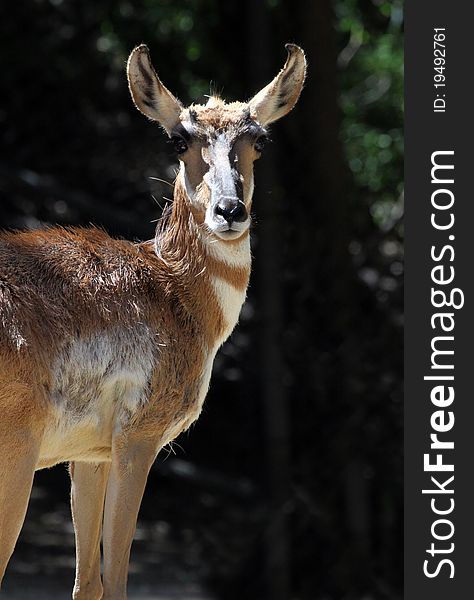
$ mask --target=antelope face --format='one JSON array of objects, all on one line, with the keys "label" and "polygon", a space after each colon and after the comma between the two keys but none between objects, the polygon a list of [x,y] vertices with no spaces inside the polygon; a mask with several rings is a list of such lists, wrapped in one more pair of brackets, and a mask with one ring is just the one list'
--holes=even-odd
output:
[{"label": "antelope face", "polygon": [[180,161],[180,173],[195,220],[212,234],[223,240],[232,240],[240,237],[249,229],[251,204],[254,186],[253,169],[254,161],[260,156],[267,134],[267,125],[288,113],[296,103],[304,83],[306,64],[303,51],[295,45],[287,45],[288,57],[284,67],[276,77],[247,103],[236,102],[227,104],[219,98],[211,97],[206,105],[195,105],[185,108],[160,81],[152,66],[147,47],[143,45],[136,48],[130,56],[127,67],[129,86],[135,104],[142,113],[161,124],[171,139]]},{"label": "antelope face", "polygon": [[189,199],[199,222],[204,224],[208,230],[222,239],[237,239],[250,227],[250,213],[253,190],[253,163],[260,155],[267,131],[251,116],[248,106],[240,103],[228,105],[216,98],[211,98],[206,106],[193,106],[180,113],[180,122],[173,129],[170,135],[181,162],[181,176]]}]

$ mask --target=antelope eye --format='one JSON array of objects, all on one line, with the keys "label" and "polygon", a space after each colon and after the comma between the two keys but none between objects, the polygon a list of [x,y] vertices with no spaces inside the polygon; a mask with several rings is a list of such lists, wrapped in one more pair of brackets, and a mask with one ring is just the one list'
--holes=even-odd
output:
[{"label": "antelope eye", "polygon": [[267,140],[266,136],[260,136],[256,141],[254,145],[255,150],[259,153],[262,152],[263,149]]},{"label": "antelope eye", "polygon": [[178,136],[173,136],[171,139],[172,145],[173,143],[174,148],[178,155],[182,154],[186,152],[188,148],[188,146],[184,139]]}]

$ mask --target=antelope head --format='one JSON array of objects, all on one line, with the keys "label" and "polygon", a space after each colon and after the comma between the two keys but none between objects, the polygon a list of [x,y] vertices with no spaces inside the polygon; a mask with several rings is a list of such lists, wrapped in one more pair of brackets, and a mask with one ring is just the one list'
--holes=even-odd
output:
[{"label": "antelope head", "polygon": [[210,234],[224,240],[239,239],[250,227],[250,212],[254,186],[253,169],[254,161],[260,157],[268,132],[268,125],[286,115],[297,102],[305,79],[306,63],[303,51],[297,45],[287,44],[288,57],[284,66],[275,78],[249,101],[226,103],[218,97],[211,97],[206,105],[193,104],[185,108],[159,79],[152,65],[148,49],[144,44],[134,49],[128,60],[127,73],[130,91],[136,107],[145,115],[162,126],[172,141],[180,162],[180,178],[193,214],[198,223],[206,227]]}]

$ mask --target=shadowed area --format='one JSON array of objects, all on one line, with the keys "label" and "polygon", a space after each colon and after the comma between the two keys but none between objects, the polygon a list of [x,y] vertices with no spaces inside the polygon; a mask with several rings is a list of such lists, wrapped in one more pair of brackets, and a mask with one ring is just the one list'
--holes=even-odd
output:
[{"label": "shadowed area", "polygon": [[[0,41],[1,89],[0,228],[36,228],[55,223],[69,226],[94,224],[128,240],[151,240],[163,208],[170,202],[178,158],[162,129],[135,110],[124,73],[127,57],[136,44],[147,43],[160,80],[181,102],[205,104],[214,92],[231,102],[246,101],[273,78],[284,63],[288,41],[304,48],[308,61],[308,77],[296,109],[272,127],[256,169],[251,239],[254,262],[248,296],[235,332],[216,357],[209,395],[198,423],[160,456],[148,480],[131,561],[130,598],[236,600],[399,600],[402,596],[403,495],[402,490],[403,196],[403,13],[401,0],[282,0],[223,2],[216,0],[81,0],[35,0],[0,4]],[[5,579],[3,599],[70,598],[74,575],[74,544],[69,509],[69,483],[65,465],[36,474],[29,512]]]}]

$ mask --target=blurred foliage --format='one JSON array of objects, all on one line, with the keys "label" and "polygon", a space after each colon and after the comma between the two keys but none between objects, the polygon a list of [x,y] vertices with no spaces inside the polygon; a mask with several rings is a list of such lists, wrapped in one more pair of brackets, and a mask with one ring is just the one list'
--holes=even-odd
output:
[{"label": "blurred foliage", "polygon": [[[343,70],[342,81],[341,105],[343,112],[342,137],[348,160],[356,185],[369,193],[368,203],[376,195],[384,191],[395,202],[402,189],[400,175],[403,158],[402,106],[403,90],[403,50],[400,44],[401,2],[377,2],[379,13],[371,15],[373,21],[386,21],[384,35],[380,35],[380,29],[375,28],[368,17],[362,13],[358,2],[339,2],[336,7],[337,20],[339,33],[349,39],[340,53],[338,63]],[[387,113],[394,116],[393,126],[387,131]]]},{"label": "blurred foliage", "polygon": [[[403,167],[403,18],[401,1],[369,0],[266,0],[235,2],[212,0],[32,0],[0,5],[2,77],[0,187],[0,227],[36,227],[51,223],[102,225],[112,234],[144,239],[153,236],[154,223],[172,188],[152,176],[172,182],[177,162],[159,127],[149,124],[130,104],[123,66],[132,47],[146,41],[163,82],[184,102],[201,101],[213,90],[230,99],[245,99],[271,78],[283,63],[283,43],[294,40],[306,49],[309,61],[308,83],[296,110],[272,131],[275,143],[257,166],[256,223],[253,237],[256,266],[240,325],[217,358],[211,390],[200,422],[173,447],[179,458],[160,459],[147,488],[142,516],[150,533],[158,521],[165,524],[174,543],[183,548],[183,561],[211,586],[219,599],[265,598],[265,536],[271,520],[267,484],[269,462],[265,422],[262,332],[265,320],[264,268],[270,261],[280,261],[281,318],[278,341],[283,366],[274,372],[288,404],[290,492],[282,509],[290,518],[290,565],[294,600],[400,598],[402,585],[402,461]],[[280,235],[271,253],[262,231],[271,216]],[[39,473],[38,486],[54,476]],[[157,562],[166,561],[153,545]],[[273,212],[268,214],[268,190]]]}]

